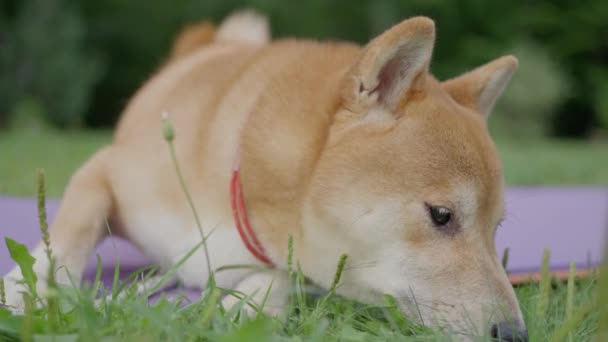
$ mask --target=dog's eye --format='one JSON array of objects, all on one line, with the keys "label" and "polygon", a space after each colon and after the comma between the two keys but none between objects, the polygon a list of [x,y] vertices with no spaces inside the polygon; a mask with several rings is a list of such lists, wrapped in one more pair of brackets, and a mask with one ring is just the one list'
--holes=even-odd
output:
[{"label": "dog's eye", "polygon": [[452,215],[449,209],[445,207],[439,206],[432,206],[428,206],[431,218],[434,224],[438,226],[443,226],[450,222]]}]

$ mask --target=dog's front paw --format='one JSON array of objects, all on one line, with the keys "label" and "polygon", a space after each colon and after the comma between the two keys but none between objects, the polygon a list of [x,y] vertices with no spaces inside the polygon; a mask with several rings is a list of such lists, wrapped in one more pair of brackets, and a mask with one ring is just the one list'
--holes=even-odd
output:
[{"label": "dog's front paw", "polygon": [[[20,269],[16,266],[12,271],[2,278],[4,283],[5,297],[5,301],[4,305],[14,312],[21,312],[24,310],[25,306],[24,294],[28,293],[31,294],[29,287],[24,282]],[[36,292],[39,297],[44,296],[47,290],[47,284],[46,280],[38,275],[38,279],[36,285]]]},{"label": "dog's front paw", "polygon": [[5,303],[2,304],[6,305],[11,311],[18,312],[23,311],[25,307],[25,303],[23,295],[24,293],[28,293],[29,291],[26,285],[20,283],[20,279],[11,277],[3,278],[4,282],[5,296]]},{"label": "dog's front paw", "polygon": [[[238,306],[241,306],[240,310],[250,318],[255,318],[259,311],[270,317],[278,317],[283,315],[286,311],[286,305],[277,305],[276,300],[271,303],[266,302],[263,306],[259,303],[255,302],[252,298],[248,299],[243,299],[231,294],[227,294],[222,300],[222,304],[224,308],[228,311]],[[287,303],[287,300],[284,300],[285,304]]]},{"label": "dog's front paw", "polygon": [[[260,272],[252,274],[243,279],[237,286],[235,290],[239,293],[249,295],[248,302],[243,305],[242,310],[246,312],[250,317],[254,317],[260,309],[268,316],[279,316],[285,313],[287,308],[290,283],[286,272],[278,270],[272,270],[270,271]],[[242,302],[242,299],[230,294],[223,298],[222,302],[225,308],[229,309]]]}]

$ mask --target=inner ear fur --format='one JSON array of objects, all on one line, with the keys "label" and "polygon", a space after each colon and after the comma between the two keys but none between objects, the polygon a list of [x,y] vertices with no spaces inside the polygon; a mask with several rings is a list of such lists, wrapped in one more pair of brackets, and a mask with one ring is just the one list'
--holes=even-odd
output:
[{"label": "inner ear fur", "polygon": [[402,98],[412,86],[414,82],[425,79],[417,76],[427,72],[432,55],[435,38],[435,25],[431,19],[424,17],[415,17],[397,24],[370,42],[365,48],[361,56],[347,75],[349,81],[346,87],[345,99],[351,106],[362,106],[381,105],[391,110],[395,109]]},{"label": "inner ear fur", "polygon": [[486,119],[492,111],[497,100],[507,87],[512,76],[517,69],[518,65],[518,59],[509,55],[498,58],[467,73],[442,83],[443,89],[451,95],[453,99],[462,105],[480,113]]}]

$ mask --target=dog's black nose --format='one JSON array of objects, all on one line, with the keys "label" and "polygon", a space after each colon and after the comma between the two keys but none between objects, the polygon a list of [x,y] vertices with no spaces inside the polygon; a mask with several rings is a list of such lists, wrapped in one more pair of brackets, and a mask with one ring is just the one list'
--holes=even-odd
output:
[{"label": "dog's black nose", "polygon": [[504,321],[493,325],[491,329],[491,337],[500,341],[511,342],[528,342],[528,333],[526,329],[518,327],[518,324],[508,321]]}]

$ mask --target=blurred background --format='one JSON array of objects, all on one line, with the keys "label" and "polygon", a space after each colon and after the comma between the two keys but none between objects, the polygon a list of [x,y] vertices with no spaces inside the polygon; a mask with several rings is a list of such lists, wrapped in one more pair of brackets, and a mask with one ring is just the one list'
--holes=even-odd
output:
[{"label": "blurred background", "polygon": [[234,1],[230,0],[0,0],[0,153],[15,162],[0,168],[0,193],[30,194],[34,187],[33,169],[43,165],[51,175],[51,194],[60,194],[68,175],[95,149],[111,140],[111,129],[131,95],[162,63],[167,56],[172,38],[185,24],[208,18],[217,22],[233,10],[245,7],[255,8],[269,16],[274,37],[293,36],[326,39],[352,40],[362,44],[392,25],[409,16],[426,15],[436,20],[438,33],[432,70],[439,79],[450,78],[501,55],[514,54],[520,59],[520,69],[489,122],[506,165],[507,181],[511,184],[575,184],[608,185],[608,0],[513,1],[509,0],[361,0],[357,1],[317,0],[290,2],[279,0]]}]

